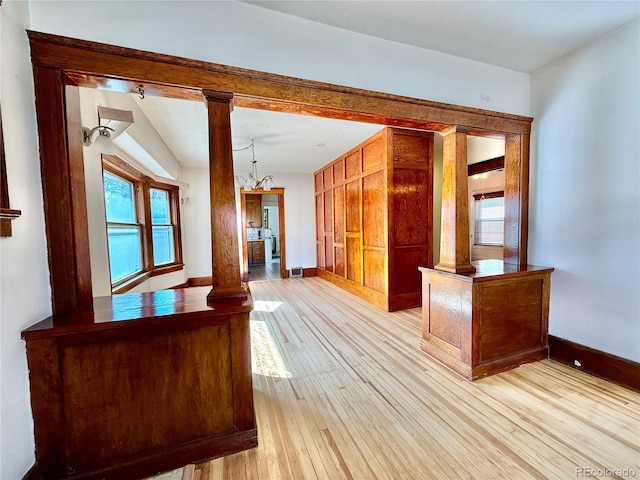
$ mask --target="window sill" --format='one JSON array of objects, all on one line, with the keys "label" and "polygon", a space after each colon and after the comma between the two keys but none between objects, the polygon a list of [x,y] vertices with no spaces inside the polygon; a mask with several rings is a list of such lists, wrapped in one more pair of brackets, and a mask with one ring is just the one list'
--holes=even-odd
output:
[{"label": "window sill", "polygon": [[149,271],[143,272],[112,288],[112,294],[120,294],[125,293],[152,277],[179,271],[184,269],[184,264],[172,264],[170,265],[162,266]]}]

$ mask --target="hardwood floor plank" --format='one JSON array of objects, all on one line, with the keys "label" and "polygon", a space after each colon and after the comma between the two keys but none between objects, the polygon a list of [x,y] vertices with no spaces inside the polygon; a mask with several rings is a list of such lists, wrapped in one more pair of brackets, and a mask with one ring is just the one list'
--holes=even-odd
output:
[{"label": "hardwood floor plank", "polygon": [[259,433],[258,448],[196,466],[193,477],[208,480],[245,478],[258,480],[299,479],[474,479],[556,479],[575,478],[580,467],[614,471],[606,478],[637,478],[640,474],[640,395],[547,359],[471,383],[419,350],[421,317],[419,309],[388,313],[379,309],[317,277],[251,283],[252,296],[260,307],[252,312],[252,328],[254,396]]}]

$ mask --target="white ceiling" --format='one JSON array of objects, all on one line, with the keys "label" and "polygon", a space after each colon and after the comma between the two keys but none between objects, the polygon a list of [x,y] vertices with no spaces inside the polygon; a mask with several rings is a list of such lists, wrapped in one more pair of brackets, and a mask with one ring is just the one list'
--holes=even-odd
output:
[{"label": "white ceiling", "polygon": [[556,1],[530,1],[526,0],[496,1],[481,0],[469,1],[354,1],[333,0],[329,1],[245,1],[250,4],[363,34],[450,54],[522,72],[529,73],[629,23],[640,16],[640,2],[636,0],[619,1],[607,0],[581,1],[574,0]]},{"label": "white ceiling", "polygon": [[[459,56],[528,73],[632,21],[640,15],[640,1],[428,1],[333,1],[246,1],[251,4],[349,30]],[[233,149],[245,148],[255,137],[255,155],[260,176],[275,172],[313,172],[378,131],[382,126],[241,108],[236,107],[232,114]],[[143,101],[134,96],[138,104],[180,163],[185,166],[208,167],[207,117],[205,103],[147,96]],[[246,174],[250,167],[251,153],[251,149],[234,152],[234,167],[239,174]]]},{"label": "white ceiling", "polygon": [[[259,174],[264,175],[274,172],[312,172],[333,160],[379,131],[384,126],[316,117],[235,107],[231,115],[233,150],[239,150],[250,145],[252,137],[255,141],[255,154]],[[209,163],[208,130],[207,113],[205,103],[185,100],[147,96],[141,101],[136,94],[132,96],[182,166],[208,168]],[[234,152],[234,169],[240,174],[250,171],[251,149]]]}]

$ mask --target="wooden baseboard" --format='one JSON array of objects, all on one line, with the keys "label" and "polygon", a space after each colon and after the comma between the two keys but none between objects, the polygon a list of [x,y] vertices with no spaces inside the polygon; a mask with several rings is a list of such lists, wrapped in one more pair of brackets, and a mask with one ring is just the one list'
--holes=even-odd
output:
[{"label": "wooden baseboard", "polygon": [[383,294],[378,292],[340,276],[323,269],[319,268],[316,275],[351,293],[384,310],[388,310],[388,298]]},{"label": "wooden baseboard", "polygon": [[192,277],[188,278],[187,283],[188,287],[209,286],[213,285],[212,284],[212,276],[206,276],[202,277]]},{"label": "wooden baseboard", "polygon": [[422,305],[422,291],[417,292],[394,295],[390,296],[388,300],[388,311],[392,312],[395,311],[402,310],[419,307]]},{"label": "wooden baseboard", "polygon": [[[315,267],[309,267],[307,268],[303,268],[303,277],[310,277],[317,276],[317,268]],[[286,269],[283,278],[290,278],[290,269]]]},{"label": "wooden baseboard", "polygon": [[[633,361],[616,356],[582,345],[550,335],[548,339],[551,359],[633,390],[640,391],[640,364]],[[574,364],[577,360],[579,365]]]}]

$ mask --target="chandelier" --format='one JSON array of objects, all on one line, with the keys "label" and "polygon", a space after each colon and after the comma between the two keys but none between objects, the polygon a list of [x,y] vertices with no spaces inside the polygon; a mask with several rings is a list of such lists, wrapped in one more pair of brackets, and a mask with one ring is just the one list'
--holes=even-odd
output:
[{"label": "chandelier", "polygon": [[270,191],[273,184],[273,175],[266,175],[261,180],[257,172],[257,162],[255,158],[255,145],[253,137],[249,146],[233,151],[241,151],[250,148],[252,152],[251,171],[246,179],[240,175],[236,175],[236,181],[244,186],[244,191],[250,191],[256,189],[262,189],[265,191]]}]

